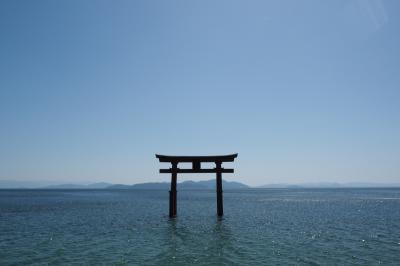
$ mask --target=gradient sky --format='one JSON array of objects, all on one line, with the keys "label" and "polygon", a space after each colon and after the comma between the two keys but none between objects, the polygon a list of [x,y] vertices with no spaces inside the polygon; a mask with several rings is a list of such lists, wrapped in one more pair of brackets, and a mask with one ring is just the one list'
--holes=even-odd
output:
[{"label": "gradient sky", "polygon": [[[239,153],[237,160],[232,166],[236,169],[235,175],[224,175],[225,179],[242,181],[252,185],[272,183],[327,182],[400,182],[400,1],[361,0],[357,1],[141,1],[15,1],[1,0],[0,6],[0,179],[17,180],[48,180],[64,182],[95,182],[134,183],[148,181],[169,181],[170,176],[157,174],[161,165],[153,154],[197,155]],[[180,179],[208,180],[212,175],[192,175]]]}]

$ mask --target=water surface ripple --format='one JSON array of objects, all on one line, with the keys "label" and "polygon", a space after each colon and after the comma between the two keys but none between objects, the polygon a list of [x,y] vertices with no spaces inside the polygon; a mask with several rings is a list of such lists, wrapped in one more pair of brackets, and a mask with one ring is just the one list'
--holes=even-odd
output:
[{"label": "water surface ripple", "polygon": [[215,191],[178,191],[178,218],[168,219],[168,191],[92,190],[0,190],[0,265],[26,265],[30,264],[45,265],[71,264],[90,265],[320,265],[400,265],[400,189],[262,189],[256,190],[224,191],[225,216],[221,219],[216,216]]}]

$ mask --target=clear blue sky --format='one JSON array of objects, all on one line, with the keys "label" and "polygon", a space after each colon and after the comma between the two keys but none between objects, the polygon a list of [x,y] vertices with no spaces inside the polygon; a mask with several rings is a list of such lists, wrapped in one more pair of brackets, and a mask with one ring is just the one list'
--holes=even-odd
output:
[{"label": "clear blue sky", "polygon": [[[169,180],[169,176],[158,174],[159,164],[154,157],[155,153],[185,155],[239,153],[238,160],[233,165],[237,170],[234,175],[227,175],[226,179],[242,181],[252,185],[272,183],[329,182],[400,182],[400,1],[361,0],[357,1],[67,1],[15,1],[1,0],[0,8],[0,179],[19,180],[50,180],[74,182],[104,181],[122,183]],[[213,176],[183,176],[194,180],[208,179]]]}]

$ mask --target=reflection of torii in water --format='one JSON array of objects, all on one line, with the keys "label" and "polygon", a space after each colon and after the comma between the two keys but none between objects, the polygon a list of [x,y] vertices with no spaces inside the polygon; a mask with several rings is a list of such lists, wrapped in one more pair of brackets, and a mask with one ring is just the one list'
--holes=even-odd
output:
[{"label": "reflection of torii in water", "polygon": [[[235,244],[237,240],[235,236],[231,231],[231,227],[229,222],[222,222],[222,217],[218,217],[214,223],[205,223],[201,220],[197,220],[201,223],[188,223],[190,224],[180,223],[177,227],[177,219],[171,219],[167,221],[166,226],[162,226],[159,237],[163,240],[160,251],[155,257],[151,259],[151,263],[155,265],[187,265],[191,259],[195,264],[206,265],[230,265],[234,264],[231,257],[232,253],[240,253],[242,248]],[[182,250],[190,250],[190,253],[182,252]],[[244,263],[248,261],[247,258]]]},{"label": "reflection of torii in water", "polygon": [[[175,217],[177,212],[177,173],[216,173],[216,181],[217,203],[217,212],[218,216],[222,216],[223,214],[222,182],[222,173],[233,173],[235,169],[226,169],[222,168],[222,162],[233,162],[238,154],[225,155],[219,156],[175,156],[157,155],[156,153],[156,158],[158,158],[160,162],[168,162],[172,164],[172,167],[168,169],[160,169],[160,173],[171,173],[171,184],[169,204],[169,217]],[[214,162],[216,165],[216,167],[211,169],[201,169],[201,162]],[[182,169],[178,168],[178,163],[192,163],[192,168],[186,169]]]}]

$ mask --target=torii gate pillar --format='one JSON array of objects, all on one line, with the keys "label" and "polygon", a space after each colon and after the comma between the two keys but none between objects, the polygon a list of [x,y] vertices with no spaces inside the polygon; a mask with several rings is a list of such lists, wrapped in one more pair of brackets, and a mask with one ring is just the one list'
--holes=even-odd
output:
[{"label": "torii gate pillar", "polygon": [[177,163],[172,163],[172,166],[171,171],[172,169],[171,176],[171,187],[169,192],[170,196],[169,203],[169,216],[171,217],[175,217],[177,212]]},{"label": "torii gate pillar", "polygon": [[222,163],[220,162],[216,162],[216,184],[217,202],[217,212],[218,216],[223,216],[223,199],[222,180],[222,171],[221,173],[222,166],[221,168]]}]

